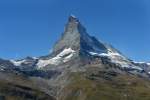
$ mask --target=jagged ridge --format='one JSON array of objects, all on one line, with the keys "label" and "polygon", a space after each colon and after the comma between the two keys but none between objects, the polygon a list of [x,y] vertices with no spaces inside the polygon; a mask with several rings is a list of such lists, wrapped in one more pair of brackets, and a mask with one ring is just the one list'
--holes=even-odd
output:
[{"label": "jagged ridge", "polygon": [[65,30],[62,36],[59,41],[55,44],[53,51],[54,53],[57,52],[64,50],[66,48],[71,48],[76,51],[84,51],[82,50],[87,51],[92,51],[103,52],[107,52],[107,50],[103,43],[98,42],[98,40],[94,37],[89,36],[89,35],[86,30],[77,18],[73,16],[70,16],[68,20],[68,22],[65,28]]},{"label": "jagged ridge", "polygon": [[[101,87],[101,84],[106,83],[107,88],[104,87],[104,93],[111,93],[108,90],[116,91],[121,96],[122,94],[114,89],[114,83],[116,87],[121,85],[121,88],[130,87],[130,85],[137,83],[141,80],[143,81],[143,85],[140,87],[149,92],[149,87],[145,88],[145,85],[148,79],[149,79],[150,73],[149,74],[150,68],[149,63],[144,63],[140,64],[133,61],[122,55],[118,50],[107,44],[97,40],[96,38],[89,35],[86,30],[77,18],[73,16],[70,16],[66,25],[65,30],[62,36],[58,42],[54,45],[53,52],[49,55],[36,58],[28,57],[24,59],[20,60],[4,60],[0,59],[0,69],[1,67],[0,75],[0,79],[8,79],[13,81],[15,84],[21,81],[12,80],[12,74],[16,77],[23,76],[23,80],[31,79],[33,82],[32,84],[28,83],[30,87],[34,82],[35,86],[33,87],[39,87],[38,91],[43,92],[60,100],[74,100],[78,97],[83,100],[92,100],[88,96],[90,95],[89,90],[93,91],[92,97],[96,100],[100,100],[97,97],[97,92],[101,94],[101,90],[99,88],[103,88],[103,84]],[[134,92],[124,88],[121,92],[129,94],[125,90],[132,92]],[[98,86],[98,90],[96,90],[96,94],[94,91],[97,86],[97,82],[100,83],[100,87]],[[127,83],[126,78],[132,79],[129,80],[130,84]],[[87,95],[86,91],[82,91],[88,89],[89,89]],[[82,98],[82,93],[84,94],[85,98]],[[123,82],[116,83],[118,80]],[[141,96],[143,94],[138,91]],[[146,94],[149,98],[150,94]],[[85,85],[86,84],[87,81],[89,85]],[[101,95],[105,97],[102,93]],[[67,90],[67,92],[63,91]],[[8,74],[13,73],[10,75]],[[140,86],[140,84],[137,85]],[[5,78],[4,76],[5,73]],[[77,83],[82,83],[80,84]],[[122,99],[125,100],[127,99]]]}]

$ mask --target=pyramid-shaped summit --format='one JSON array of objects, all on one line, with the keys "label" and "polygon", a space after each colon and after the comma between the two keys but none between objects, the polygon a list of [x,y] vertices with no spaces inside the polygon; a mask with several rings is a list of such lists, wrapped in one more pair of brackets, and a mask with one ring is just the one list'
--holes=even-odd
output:
[{"label": "pyramid-shaped summit", "polygon": [[99,42],[95,37],[91,37],[87,32],[84,26],[80,23],[79,19],[74,16],[69,16],[68,21],[65,27],[65,29],[63,33],[61,38],[60,39],[54,46],[53,51],[54,53],[58,53],[65,49],[66,48],[70,48],[76,51],[82,52],[85,51],[103,52],[107,52],[107,50],[104,44]]},{"label": "pyramid-shaped summit", "polygon": [[150,100],[150,64],[148,63],[135,62],[128,59],[120,53],[114,48],[107,44],[99,41],[95,38],[90,36],[77,18],[73,16],[70,16],[66,25],[65,30],[62,36],[59,41],[55,44],[54,49],[52,54],[50,55],[39,57],[28,57],[23,59],[17,60],[6,60],[0,59],[0,100],[36,100],[95,100],[99,100],[100,98],[103,100]]}]

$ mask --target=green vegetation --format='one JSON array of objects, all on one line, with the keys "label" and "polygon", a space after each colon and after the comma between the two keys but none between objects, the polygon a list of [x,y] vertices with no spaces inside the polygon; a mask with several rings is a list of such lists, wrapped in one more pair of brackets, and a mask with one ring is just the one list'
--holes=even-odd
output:
[{"label": "green vegetation", "polygon": [[0,100],[54,100],[53,98],[48,95],[47,95],[44,93],[38,90],[32,89],[33,88],[23,86],[10,83],[4,82],[5,81],[0,81]]},{"label": "green vegetation", "polygon": [[[150,100],[150,83],[148,80],[135,76],[129,74],[125,74],[119,75],[112,77],[111,75],[109,76],[109,74],[104,74],[103,72],[103,78],[101,75],[94,75],[96,76],[90,74],[90,75],[78,73],[73,73],[71,77],[71,80],[70,84],[65,87],[63,91],[64,91],[60,98],[62,99],[60,100]],[[105,78],[108,77],[108,76],[111,77],[112,78]],[[108,75],[106,76],[104,76],[104,75]]]}]

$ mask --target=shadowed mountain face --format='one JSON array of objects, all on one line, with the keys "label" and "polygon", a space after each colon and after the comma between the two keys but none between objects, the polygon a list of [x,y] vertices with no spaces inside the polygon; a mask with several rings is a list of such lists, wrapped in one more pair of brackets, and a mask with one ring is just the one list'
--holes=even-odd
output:
[{"label": "shadowed mountain face", "polygon": [[68,20],[68,23],[66,25],[65,30],[61,38],[60,39],[55,45],[53,50],[55,50],[52,52],[57,52],[61,51],[66,48],[71,48],[76,51],[91,51],[95,50],[93,51],[103,52],[107,52],[107,50],[103,43],[98,42],[98,40],[96,38],[89,36],[85,29],[77,18],[73,16],[70,16]]},{"label": "shadowed mountain face", "polygon": [[63,33],[61,37],[54,46],[51,54],[37,58],[33,57],[28,57],[24,59],[18,60],[6,60],[0,59],[0,100],[101,100],[99,99],[106,100],[150,100],[150,63],[143,63],[135,62],[129,59],[112,46],[103,42],[97,40],[96,38],[89,35],[84,27],[78,19],[74,16],[70,16],[66,25]]},{"label": "shadowed mountain face", "polygon": [[[72,63],[77,61],[78,63],[78,64],[86,62],[84,63],[92,63],[92,61],[91,59],[95,60],[95,58],[103,60],[106,60],[107,58],[107,63],[112,63],[117,65],[115,66],[120,66],[121,69],[123,69],[131,71],[134,73],[136,73],[145,71],[147,72],[143,74],[148,74],[148,72],[133,62],[123,55],[116,49],[112,46],[103,42],[99,41],[94,37],[89,35],[86,30],[85,28],[77,18],[73,16],[68,17],[68,21],[65,27],[65,29],[60,39],[56,43],[54,46],[53,51],[50,57],[44,59],[47,59],[45,60],[39,60],[38,64],[38,67],[43,68],[48,68],[45,66],[50,65],[54,65],[58,66],[66,63],[70,61],[72,62]],[[99,61],[98,63],[100,63]],[[74,67],[73,69],[75,69]]]}]

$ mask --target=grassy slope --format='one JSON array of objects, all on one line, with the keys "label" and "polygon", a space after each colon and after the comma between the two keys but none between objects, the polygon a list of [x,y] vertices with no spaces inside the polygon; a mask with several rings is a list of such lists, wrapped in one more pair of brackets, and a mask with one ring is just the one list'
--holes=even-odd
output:
[{"label": "grassy slope", "polygon": [[63,93],[60,98],[62,99],[60,100],[150,100],[150,82],[147,80],[136,76],[124,74],[125,75],[118,75],[114,77],[109,78],[105,78],[109,75],[101,77],[100,75],[94,76],[87,75],[79,73],[73,73],[71,79],[71,83],[64,88]]},{"label": "grassy slope", "polygon": [[44,93],[38,90],[33,89],[29,87],[19,86],[21,85],[16,85],[8,83],[2,82],[1,80],[0,85],[0,100],[54,100],[48,95],[47,95]]},{"label": "grassy slope", "polygon": [[18,75],[11,73],[0,73],[0,100],[55,100],[55,99],[45,93],[40,90],[38,86],[34,85],[32,81],[31,81],[26,77],[19,75]]}]

